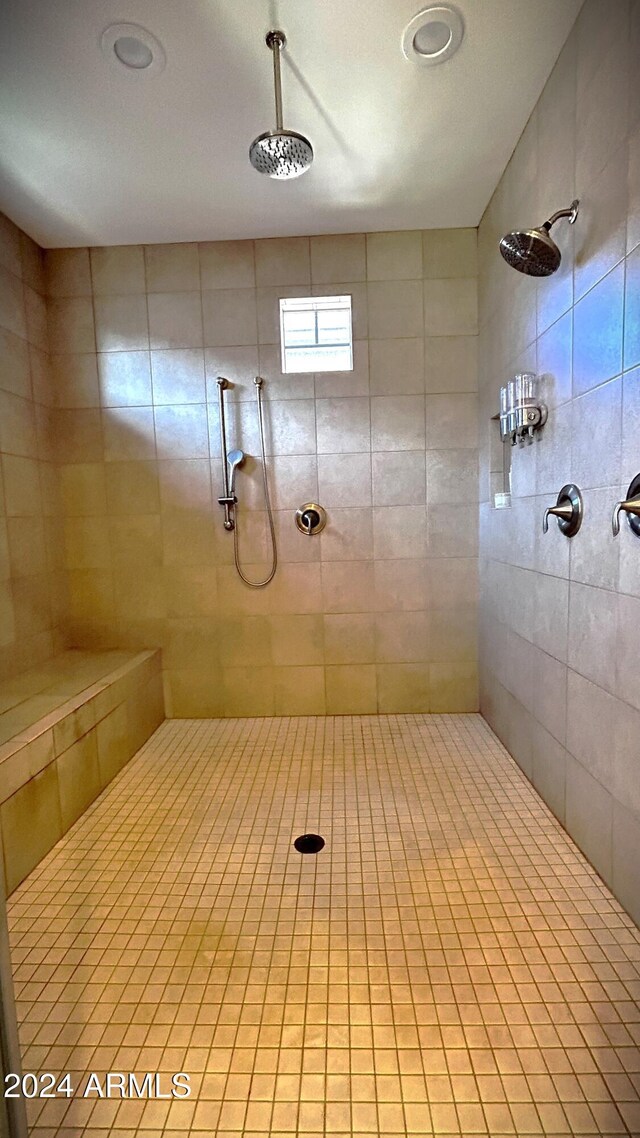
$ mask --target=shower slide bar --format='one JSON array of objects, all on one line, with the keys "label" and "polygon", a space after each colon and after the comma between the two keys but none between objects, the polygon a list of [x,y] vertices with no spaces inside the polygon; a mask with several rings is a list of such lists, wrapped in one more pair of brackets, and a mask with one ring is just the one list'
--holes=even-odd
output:
[{"label": "shower slide bar", "polygon": [[244,573],[240,563],[237,508],[238,500],[235,494],[235,471],[245,463],[245,453],[238,448],[227,452],[227,444],[224,393],[230,386],[228,379],[219,375],[217,381],[218,389],[222,471],[222,493],[217,502],[224,507],[224,529],[233,532],[234,540],[234,561],[237,572],[244,584],[252,588],[262,588],[269,584],[275,575],[277,567],[277,554],[274,518],[270,498],[267,474],[265,436],[262,396],[263,380],[259,375],[254,378],[261,453],[264,498],[268,522],[272,553],[272,559],[270,571],[264,579],[257,581],[249,579]]},{"label": "shower slide bar", "polygon": [[223,493],[218,499],[218,503],[224,506],[224,528],[229,531],[234,529],[235,522],[231,515],[231,507],[235,505],[236,501],[235,495],[230,495],[229,488],[229,480],[225,418],[224,397],[223,393],[229,386],[229,381],[223,377],[217,379],[218,391],[220,432],[221,440],[222,480]]}]

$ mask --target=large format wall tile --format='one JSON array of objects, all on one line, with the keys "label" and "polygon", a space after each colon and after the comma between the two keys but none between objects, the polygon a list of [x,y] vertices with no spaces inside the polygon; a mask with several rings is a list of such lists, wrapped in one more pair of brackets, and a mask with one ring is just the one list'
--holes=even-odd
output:
[{"label": "large format wall tile", "polygon": [[[3,668],[16,671],[59,647],[64,629],[77,645],[163,645],[169,662],[169,695],[173,714],[211,714],[294,709],[297,687],[306,712],[332,705],[347,710],[426,710],[434,699],[442,711],[475,708],[475,675],[467,671],[475,621],[465,584],[452,585],[451,605],[430,610],[427,556],[446,561],[475,556],[475,525],[464,523],[464,540],[450,538],[447,517],[463,478],[467,503],[477,498],[474,427],[476,378],[476,235],[474,230],[377,234],[102,249],[50,251],[44,269],[39,249],[7,224],[0,305],[3,339],[0,424],[4,490],[0,545]],[[265,377],[267,442],[282,566],[270,592],[250,595],[233,575],[231,546],[214,505],[218,484],[217,375],[230,377],[229,436],[255,457],[259,447],[251,378],[260,370]],[[279,371],[278,298],[309,293],[351,292],[354,301],[355,365],[351,375],[282,376]],[[258,462],[249,457],[242,473],[242,553],[252,571],[263,572],[268,548]],[[304,500],[320,498],[331,517],[321,541],[311,545],[292,528],[291,512]],[[282,636],[242,640],[248,616],[312,623],[297,627],[308,645]],[[256,705],[253,678],[241,697],[234,688],[241,657],[253,648],[265,688]],[[367,670],[355,675],[351,707],[349,686],[334,691],[337,676],[321,674],[353,660]],[[202,620],[203,643],[175,627],[180,620]],[[381,617],[374,637],[374,612],[416,614],[404,623]],[[44,292],[48,295],[51,377],[45,323]],[[214,617],[229,613],[227,634]],[[60,463],[60,493],[51,459]],[[65,581],[71,594],[65,625]]]},{"label": "large format wall tile", "polygon": [[[48,658],[64,646],[65,599],[63,505],[53,451],[54,407],[68,405],[69,384],[59,383],[59,404],[54,392],[44,296],[46,286],[42,251],[7,219],[0,226],[0,646],[0,681]],[[77,266],[89,267],[86,250],[83,257],[60,262],[60,295],[52,300],[51,341],[57,350],[81,351],[85,347],[95,370],[95,348],[90,283]],[[81,367],[76,373],[79,406],[92,405],[98,385]]]},{"label": "large format wall tile", "polygon": [[[640,5],[587,0],[480,225],[480,463],[483,470],[496,472],[501,455],[490,416],[496,413],[498,386],[524,366],[540,373],[550,418],[531,448],[512,452],[512,510],[491,509],[489,477],[481,482],[481,645],[482,711],[518,759],[532,742],[532,778],[536,787],[637,921],[640,917],[636,866],[640,863],[640,700],[638,696],[640,545],[624,519],[619,537],[612,537],[611,511],[640,469],[640,376],[638,370],[640,146],[637,54]],[[540,218],[568,204],[574,195],[582,201],[575,227],[559,224],[556,232],[563,258],[559,272],[538,282],[510,271],[499,256],[496,243],[504,231],[528,223],[533,199]],[[542,512],[565,482],[578,482],[584,494],[585,517],[580,533],[569,542],[552,522],[548,535],[541,532]],[[529,674],[527,645],[540,649]],[[526,568],[526,583],[513,574]]]},{"label": "large format wall tile", "polygon": [[[78,644],[161,645],[165,654],[168,714],[190,716],[429,710],[474,710],[477,705],[476,633],[477,371],[477,231],[466,231],[406,232],[50,252],[46,260],[55,349],[55,422],[67,525],[65,531],[66,568],[70,586],[70,631]],[[354,319],[354,369],[350,373],[282,375],[278,302],[282,296],[351,294]],[[275,580],[263,593],[243,586],[233,568],[233,538],[222,529],[217,378],[229,379],[227,446],[241,446],[248,456],[237,477],[241,561],[251,576],[265,575],[270,555],[268,521],[264,508],[254,378],[264,376],[266,446],[280,562]],[[306,501],[319,501],[329,512],[322,538],[310,540],[295,529],[293,511]],[[37,496],[26,477],[20,494],[30,511]],[[465,503],[461,524],[450,524],[461,492]],[[7,471],[11,501],[18,501],[14,468]],[[26,540],[16,532],[12,543],[16,557]]]}]

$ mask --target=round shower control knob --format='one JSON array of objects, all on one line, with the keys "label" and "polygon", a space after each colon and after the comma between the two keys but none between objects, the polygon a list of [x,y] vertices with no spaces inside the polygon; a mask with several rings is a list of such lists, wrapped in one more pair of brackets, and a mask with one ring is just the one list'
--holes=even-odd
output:
[{"label": "round shower control knob", "polygon": [[319,533],[325,528],[326,522],[326,512],[322,507],[315,503],[311,502],[305,504],[298,509],[295,515],[295,522],[298,529],[307,536],[312,536]]}]

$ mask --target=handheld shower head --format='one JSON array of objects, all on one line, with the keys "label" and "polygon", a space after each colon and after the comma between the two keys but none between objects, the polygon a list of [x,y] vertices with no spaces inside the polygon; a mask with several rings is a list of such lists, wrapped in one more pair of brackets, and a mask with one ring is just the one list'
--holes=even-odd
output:
[{"label": "handheld shower head", "polygon": [[237,468],[241,466],[245,460],[245,455],[243,451],[239,449],[235,449],[228,452],[227,459],[230,469],[230,474],[229,495],[233,498],[235,483],[235,476]]},{"label": "handheld shower head", "polygon": [[259,135],[250,146],[249,154],[251,165],[259,172],[276,179],[288,179],[297,177],[309,169],[313,161],[313,149],[309,140],[297,132],[284,129],[282,114],[282,99],[280,65],[280,50],[286,43],[286,37],[282,31],[275,30],[267,33],[266,42],[273,53],[276,115],[276,128]]},{"label": "handheld shower head", "polygon": [[505,235],[500,242],[500,251],[505,261],[512,267],[526,275],[541,277],[549,276],[557,270],[561,262],[561,251],[550,235],[550,228],[561,218],[568,218],[570,224],[574,224],[578,214],[579,201],[574,199],[569,209],[558,211],[540,227],[523,231],[514,231]]}]

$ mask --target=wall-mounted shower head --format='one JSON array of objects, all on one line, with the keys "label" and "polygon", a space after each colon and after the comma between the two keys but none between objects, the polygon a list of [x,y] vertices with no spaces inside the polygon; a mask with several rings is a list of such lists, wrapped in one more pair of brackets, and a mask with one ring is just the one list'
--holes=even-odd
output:
[{"label": "wall-mounted shower head", "polygon": [[504,259],[510,266],[527,275],[539,277],[549,276],[557,270],[561,262],[561,251],[550,235],[550,228],[561,218],[568,218],[570,224],[574,224],[578,214],[579,203],[576,198],[568,209],[558,211],[540,227],[524,231],[515,231],[507,234],[500,240],[500,251]]},{"label": "wall-mounted shower head", "polygon": [[273,54],[276,115],[276,128],[259,135],[250,146],[249,154],[251,165],[258,171],[276,179],[288,179],[297,177],[309,169],[313,160],[313,149],[308,139],[296,132],[283,129],[281,80],[280,67],[280,52],[287,42],[283,31],[275,30],[269,32],[266,37],[266,42]]},{"label": "wall-mounted shower head", "polygon": [[245,455],[243,451],[239,449],[235,449],[228,452],[227,459],[230,470],[229,496],[233,497],[235,484],[235,476],[237,468],[241,466],[245,460]]}]

